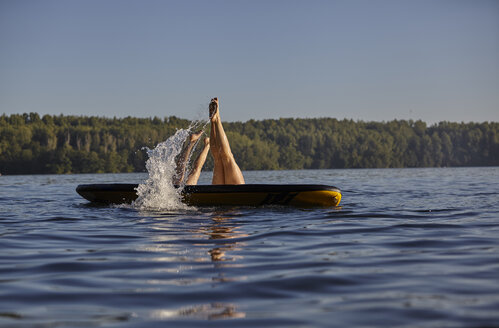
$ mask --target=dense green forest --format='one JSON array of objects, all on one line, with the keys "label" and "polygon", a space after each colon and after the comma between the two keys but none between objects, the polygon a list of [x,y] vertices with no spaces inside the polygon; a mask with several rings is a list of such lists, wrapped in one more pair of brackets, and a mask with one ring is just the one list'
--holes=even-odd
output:
[{"label": "dense green forest", "polygon": [[[396,120],[387,122],[368,122],[327,118],[312,119],[286,119],[223,123],[235,157],[243,170],[290,169],[347,168],[429,167],[452,166],[499,166],[499,123],[457,123],[443,122],[430,126],[421,121]],[[189,127],[190,121],[175,117],[159,118],[112,118],[73,116],[56,116],[32,114],[0,115],[0,174],[65,173],[124,172],[140,172],[145,170],[146,152],[143,147],[152,147],[174,134],[177,129]],[[211,155],[204,169],[211,169]]]}]

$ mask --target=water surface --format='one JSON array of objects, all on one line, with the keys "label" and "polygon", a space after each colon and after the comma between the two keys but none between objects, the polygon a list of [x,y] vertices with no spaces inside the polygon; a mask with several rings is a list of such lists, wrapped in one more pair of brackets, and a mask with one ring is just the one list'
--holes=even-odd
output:
[{"label": "water surface", "polygon": [[[341,207],[310,209],[278,207],[248,208],[208,208],[148,211],[125,207],[91,205],[75,193],[76,186],[83,183],[142,182],[147,176],[143,174],[114,174],[27,176],[0,176],[0,326],[23,327],[169,326],[173,327],[224,326],[340,327],[351,326],[470,327],[499,326],[499,168],[440,168],[436,169],[400,169],[257,171],[244,173],[247,183],[317,183],[338,186],[343,192]],[[202,174],[200,183],[209,183],[210,173]]]}]

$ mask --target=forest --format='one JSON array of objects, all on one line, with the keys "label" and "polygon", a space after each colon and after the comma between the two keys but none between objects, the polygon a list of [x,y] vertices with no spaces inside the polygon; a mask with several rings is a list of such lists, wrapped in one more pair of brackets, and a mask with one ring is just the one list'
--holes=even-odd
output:
[{"label": "forest", "polygon": [[[282,118],[242,122],[226,122],[224,126],[235,157],[242,170],[361,168],[442,167],[471,166],[499,166],[499,122],[471,123],[442,122],[429,126],[423,121],[397,120],[385,122],[368,122],[327,118],[305,119]],[[0,174],[43,174],[144,172],[147,158],[146,147],[152,148],[174,134],[177,129],[189,127],[191,121],[172,116],[163,118],[114,118],[55,115],[40,115],[36,113],[0,115]],[[210,155],[204,169],[212,169],[212,160]],[[205,130],[209,135],[209,124]]]}]

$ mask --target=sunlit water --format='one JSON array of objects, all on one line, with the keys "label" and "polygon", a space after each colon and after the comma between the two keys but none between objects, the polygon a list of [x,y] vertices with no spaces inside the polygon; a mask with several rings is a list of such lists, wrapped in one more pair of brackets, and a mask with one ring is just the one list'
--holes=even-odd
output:
[{"label": "sunlit water", "polygon": [[[107,326],[134,327],[230,327],[259,326],[301,327],[396,326],[419,327],[472,327],[499,326],[499,168],[442,168],[436,169],[328,170],[244,172],[247,183],[317,183],[335,185],[343,190],[341,208],[306,209],[279,207],[247,208],[209,208],[150,211],[129,207],[93,206],[76,194],[75,187],[81,183],[144,182],[146,174],[115,174],[23,176],[0,176],[0,327],[84,327]],[[212,174],[203,172],[200,183],[209,183]]]}]

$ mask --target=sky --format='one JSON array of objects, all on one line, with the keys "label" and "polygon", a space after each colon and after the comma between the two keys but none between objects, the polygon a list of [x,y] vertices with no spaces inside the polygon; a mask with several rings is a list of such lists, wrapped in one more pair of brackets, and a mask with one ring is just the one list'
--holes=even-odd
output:
[{"label": "sky", "polygon": [[188,119],[206,119],[209,100],[219,96],[222,121],[238,121],[298,117],[304,118],[327,117],[368,121],[388,121],[396,119],[420,119],[430,124],[441,121],[466,122],[499,121],[499,0],[301,0],[0,0],[0,114],[25,113],[79,115],[153,117],[175,116]]}]

